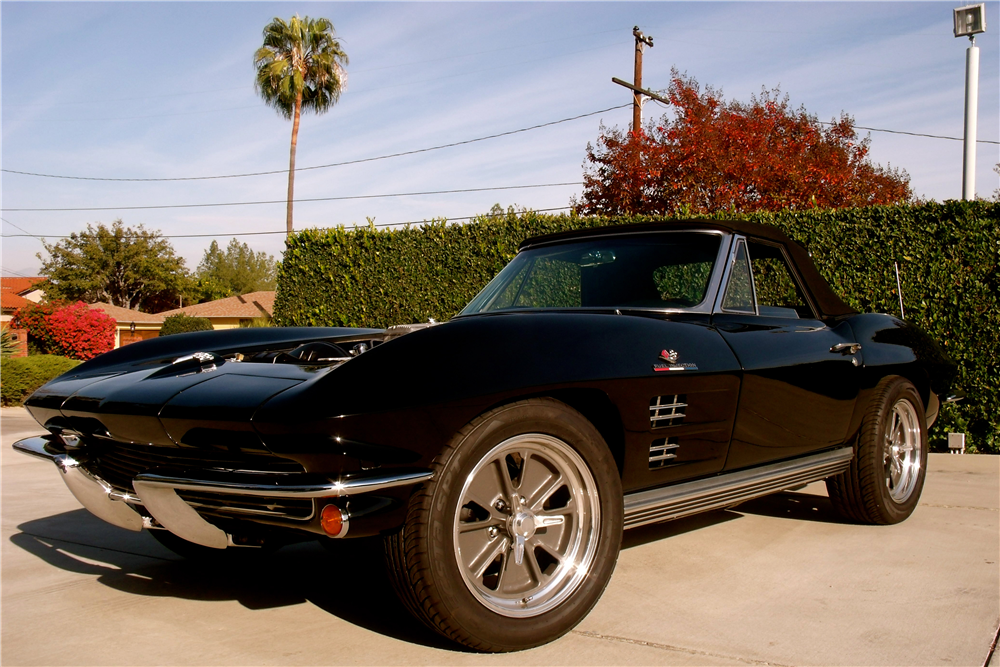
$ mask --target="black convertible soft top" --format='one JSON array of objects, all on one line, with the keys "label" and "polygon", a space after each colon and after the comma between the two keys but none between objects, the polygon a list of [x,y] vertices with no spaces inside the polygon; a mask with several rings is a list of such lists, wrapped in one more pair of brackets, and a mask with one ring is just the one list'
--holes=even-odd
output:
[{"label": "black convertible soft top", "polygon": [[519,251],[534,246],[574,239],[613,234],[624,234],[662,230],[715,230],[741,234],[751,238],[765,239],[784,246],[818,309],[822,318],[834,317],[852,314],[858,312],[845,304],[816,269],[807,251],[800,245],[774,226],[736,220],[679,220],[581,229],[528,238],[520,244]]}]

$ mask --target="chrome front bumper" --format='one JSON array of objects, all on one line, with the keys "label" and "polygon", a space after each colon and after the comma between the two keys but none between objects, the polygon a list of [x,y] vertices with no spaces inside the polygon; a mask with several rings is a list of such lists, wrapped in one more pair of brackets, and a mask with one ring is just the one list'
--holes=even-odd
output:
[{"label": "chrome front bumper", "polygon": [[[213,474],[207,471],[200,477],[166,471],[141,473],[133,479],[135,493],[114,487],[90,471],[70,454],[57,449],[44,437],[34,437],[15,442],[13,448],[22,453],[54,462],[67,486],[80,503],[93,514],[109,523],[133,531],[139,531],[145,528],[163,528],[188,541],[208,547],[222,549],[234,545],[231,536],[205,519],[177,494],[177,490],[207,492],[232,496],[254,496],[274,498],[334,498],[371,492],[419,483],[431,479],[433,473],[427,470],[377,471],[358,476],[316,481],[315,476],[288,474],[260,479],[250,482],[237,480],[223,472]],[[149,516],[139,512],[133,505],[144,507]]]}]

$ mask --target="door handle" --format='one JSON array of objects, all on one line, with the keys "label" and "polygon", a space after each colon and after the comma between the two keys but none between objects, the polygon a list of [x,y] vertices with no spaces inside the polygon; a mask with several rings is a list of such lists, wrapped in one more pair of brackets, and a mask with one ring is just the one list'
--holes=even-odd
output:
[{"label": "door handle", "polygon": [[840,343],[830,347],[830,352],[835,353],[840,353],[845,355],[858,353],[863,347],[857,343]]}]

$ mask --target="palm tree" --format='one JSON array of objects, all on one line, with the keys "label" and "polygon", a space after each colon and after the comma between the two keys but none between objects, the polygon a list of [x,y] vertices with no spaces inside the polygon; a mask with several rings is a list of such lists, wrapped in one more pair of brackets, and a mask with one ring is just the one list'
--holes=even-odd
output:
[{"label": "palm tree", "polygon": [[312,19],[295,15],[287,22],[277,17],[263,29],[263,46],[256,51],[254,58],[256,73],[255,87],[267,104],[275,109],[287,119],[293,120],[291,140],[286,225],[288,235],[293,231],[293,193],[297,136],[302,109],[323,113],[337,102],[346,84],[346,72],[344,68],[349,60],[335,36],[334,25],[326,18]]}]

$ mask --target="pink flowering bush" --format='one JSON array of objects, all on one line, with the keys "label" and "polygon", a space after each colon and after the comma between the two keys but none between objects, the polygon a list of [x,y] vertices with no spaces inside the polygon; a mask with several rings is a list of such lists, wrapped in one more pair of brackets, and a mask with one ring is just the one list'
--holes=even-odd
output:
[{"label": "pink flowering bush", "polygon": [[44,352],[85,361],[95,357],[114,348],[116,325],[114,318],[99,310],[92,309],[82,302],[71,304],[51,304],[23,307],[14,320],[29,331],[29,335],[35,339]]}]

